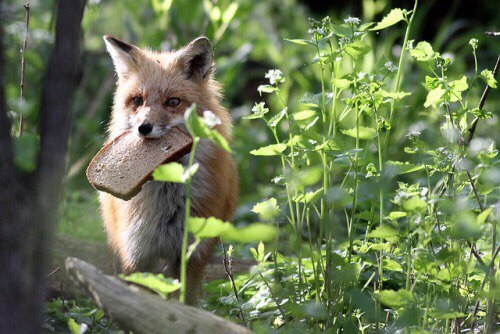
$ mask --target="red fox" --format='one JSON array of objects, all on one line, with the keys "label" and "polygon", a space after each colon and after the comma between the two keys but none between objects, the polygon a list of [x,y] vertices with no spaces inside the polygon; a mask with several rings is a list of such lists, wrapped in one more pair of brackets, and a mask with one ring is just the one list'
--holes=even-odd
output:
[{"label": "red fox", "polygon": [[[146,138],[157,138],[167,133],[172,126],[184,127],[184,111],[195,102],[200,115],[207,110],[212,111],[221,121],[214,127],[226,140],[231,141],[232,120],[228,112],[221,104],[221,87],[213,78],[214,65],[212,48],[207,37],[200,37],[176,51],[166,52],[156,52],[142,49],[110,36],[104,36],[104,41],[113,61],[118,79],[108,133],[108,140],[113,139],[125,130],[129,129]],[[144,272],[163,273],[167,276],[179,277],[182,237],[184,225],[185,198],[183,184],[150,181],[144,185],[140,193],[127,202],[105,193],[100,193],[101,209],[110,248],[116,256],[119,271],[126,273],[138,271]],[[191,216],[206,217],[212,216],[226,221],[231,219],[236,207],[238,194],[238,176],[231,155],[207,140],[201,140],[195,154],[195,160],[200,166],[192,181]],[[200,243],[188,262],[186,301],[191,305],[197,302],[205,268],[217,239],[207,239]],[[179,162],[186,165],[188,156],[184,156]]]}]

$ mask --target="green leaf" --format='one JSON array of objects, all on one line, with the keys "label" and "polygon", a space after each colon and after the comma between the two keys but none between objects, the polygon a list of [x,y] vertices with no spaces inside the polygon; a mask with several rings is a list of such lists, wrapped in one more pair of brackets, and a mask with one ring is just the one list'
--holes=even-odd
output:
[{"label": "green leaf", "polygon": [[407,96],[408,96],[412,94],[408,92],[401,92],[403,91],[395,92],[388,92],[382,89],[379,89],[379,92],[382,97],[391,98],[396,100],[401,99]]},{"label": "green leaf", "polygon": [[276,127],[278,124],[282,119],[285,115],[287,111],[287,107],[286,107],[283,109],[277,114],[270,119],[268,124],[269,124],[270,127]]},{"label": "green leaf", "polygon": [[80,334],[80,326],[73,318],[69,318],[67,322],[69,330],[70,330],[72,334]]},{"label": "green leaf", "polygon": [[152,0],[152,6],[155,12],[158,13],[163,13],[163,14],[167,13],[170,9],[173,2],[173,0]]},{"label": "green leaf", "polygon": [[237,11],[239,6],[237,2],[232,2],[224,12],[222,16],[222,22],[225,23],[230,23]]},{"label": "green leaf", "polygon": [[[359,139],[367,140],[371,140],[372,139],[377,135],[377,131],[375,129],[361,126],[359,128]],[[342,133],[346,135],[354,138],[358,137],[358,133],[356,128],[352,128],[352,129],[345,130],[341,130]]]},{"label": "green leaf", "polygon": [[280,143],[278,144],[274,144],[259,148],[259,149],[254,150],[250,151],[250,154],[257,156],[273,156],[278,155],[283,152],[286,148],[285,144]]},{"label": "green leaf", "polygon": [[316,115],[316,111],[314,110],[304,110],[293,114],[293,117],[295,121],[299,121],[307,119]]},{"label": "green leaf", "polygon": [[349,44],[344,48],[345,52],[354,58],[358,58],[366,54],[371,51],[371,47],[367,44],[361,40],[357,40],[350,44]]},{"label": "green leaf", "polygon": [[277,204],[277,200],[275,198],[271,198],[267,200],[256,204],[255,204],[251,211],[258,214],[263,220],[271,220],[276,217],[281,213],[281,209],[280,208]]},{"label": "green leaf", "polygon": [[383,262],[383,266],[384,270],[394,271],[398,272],[402,272],[403,270],[402,266],[400,264],[393,260],[392,259],[384,258],[382,262]]},{"label": "green leaf", "polygon": [[294,44],[303,45],[314,45],[316,44],[312,41],[304,39],[285,39],[287,38],[283,39],[288,42],[290,42]]},{"label": "green leaf", "polygon": [[396,229],[387,224],[382,224],[374,230],[370,231],[367,235],[367,237],[371,238],[375,238],[392,239],[398,236],[400,232]]},{"label": "green leaf", "polygon": [[272,93],[278,90],[278,88],[271,85],[260,85],[257,89],[260,95],[262,96],[262,93]]},{"label": "green leaf", "polygon": [[403,307],[414,302],[414,298],[412,292],[408,291],[404,289],[401,289],[397,291],[392,290],[388,290],[378,291],[375,296],[378,298],[381,303],[393,309],[398,309]]},{"label": "green leaf", "polygon": [[466,90],[469,87],[467,83],[467,78],[464,74],[461,79],[455,80],[449,83],[450,88],[457,92],[461,92]]},{"label": "green leaf", "polygon": [[399,211],[395,211],[393,212],[392,212],[386,217],[390,220],[395,220],[400,218],[408,216],[406,212]]},{"label": "green leaf", "polygon": [[183,178],[184,174],[184,167],[180,163],[176,162],[172,162],[167,164],[159,166],[154,170],[153,175],[154,180],[159,181],[179,183],[185,183]]},{"label": "green leaf", "polygon": [[323,176],[323,169],[319,167],[312,167],[300,171],[298,174],[298,180],[301,185],[306,186],[310,186],[316,184]]},{"label": "green leaf", "polygon": [[491,207],[490,207],[486,209],[477,216],[477,223],[479,224],[483,224],[486,220],[489,214],[492,212],[493,208]]},{"label": "green leaf", "polygon": [[388,160],[390,161],[387,161],[387,165],[388,165],[395,169],[394,174],[397,175],[405,174],[421,170],[425,168],[424,165],[415,165],[408,162],[392,161]]},{"label": "green leaf", "polygon": [[293,201],[295,202],[306,203],[310,203],[318,198],[322,195],[323,191],[323,187],[315,191],[311,191],[304,194],[299,194],[293,197]]},{"label": "green leaf", "polygon": [[231,223],[222,221],[222,220],[212,217],[207,218],[195,217],[190,217],[188,220],[188,231],[198,238],[205,238],[218,237],[227,231],[234,228]]},{"label": "green leaf", "polygon": [[442,88],[441,87],[437,87],[429,92],[427,96],[427,98],[424,104],[424,108],[425,106],[426,108],[437,103],[441,101],[442,98],[446,91]]},{"label": "green leaf", "polygon": [[333,79],[333,85],[338,88],[340,89],[344,89],[348,88],[352,81],[345,79]]},{"label": "green leaf", "polygon": [[197,238],[205,238],[220,237],[222,240],[230,242],[247,243],[251,243],[261,241],[266,242],[271,240],[275,237],[276,233],[275,227],[273,226],[262,223],[255,223],[239,228],[235,228],[231,223],[222,221],[213,217],[205,218],[195,217],[191,217],[188,221],[187,227],[189,232],[193,234]]},{"label": "green leaf", "polygon": [[425,62],[433,59],[436,55],[432,47],[428,42],[422,41],[423,42],[419,42],[415,48],[410,50],[410,55],[418,61],[423,62]]},{"label": "green leaf", "polygon": [[384,29],[397,23],[403,20],[405,20],[405,13],[407,12],[399,8],[395,8],[390,11],[389,14],[384,17],[374,28],[370,29],[371,31]]},{"label": "green leaf", "polygon": [[163,274],[139,273],[134,273],[127,276],[121,275],[120,277],[125,280],[129,282],[143,286],[159,294],[162,298],[167,298],[169,294],[180,289],[181,285],[178,281],[171,278],[166,278]]},{"label": "green leaf", "polygon": [[207,126],[203,120],[198,114],[196,105],[192,104],[186,111],[184,117],[186,126],[191,136],[196,137],[208,139],[226,151],[231,152],[229,145],[225,139],[218,131]]},{"label": "green leaf", "polygon": [[414,196],[410,198],[410,199],[402,201],[402,206],[405,210],[410,211],[420,211],[426,208],[427,207],[427,203],[419,197],[418,196]]},{"label": "green leaf", "polygon": [[497,82],[493,75],[492,71],[484,69],[480,74],[480,76],[486,83],[486,84],[492,88],[497,88]]},{"label": "green leaf", "polygon": [[226,241],[230,241],[240,243],[253,243],[262,241],[263,242],[268,242],[274,239],[276,235],[276,229],[274,226],[262,223],[255,223],[239,228],[233,229],[228,230],[221,235],[221,239]]}]

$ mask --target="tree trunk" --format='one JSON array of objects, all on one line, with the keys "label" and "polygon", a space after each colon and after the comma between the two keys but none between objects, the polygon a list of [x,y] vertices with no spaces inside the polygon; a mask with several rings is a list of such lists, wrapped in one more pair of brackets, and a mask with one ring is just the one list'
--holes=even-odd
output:
[{"label": "tree trunk", "polygon": [[[81,22],[83,15],[85,0],[65,0],[57,2],[56,31],[55,44],[50,56],[43,85],[41,101],[41,139],[37,170],[33,175],[23,175],[14,167],[11,137],[11,123],[7,116],[7,109],[5,99],[5,78],[2,71],[5,67],[3,39],[3,31],[0,25],[0,267],[2,271],[0,278],[0,333],[40,333],[43,319],[43,297],[45,292],[47,263],[51,238],[56,225],[58,206],[71,119],[70,108],[72,97],[79,81],[80,73],[80,58]],[[0,23],[2,23],[2,9],[3,1],[0,0]]]}]

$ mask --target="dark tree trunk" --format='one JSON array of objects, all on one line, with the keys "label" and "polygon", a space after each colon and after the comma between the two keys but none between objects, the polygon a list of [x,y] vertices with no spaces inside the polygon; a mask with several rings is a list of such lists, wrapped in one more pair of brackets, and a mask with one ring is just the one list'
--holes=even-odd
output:
[{"label": "dark tree trunk", "polygon": [[21,175],[14,166],[11,138],[11,123],[7,116],[7,109],[5,101],[5,78],[2,70],[5,66],[2,24],[2,0],[0,0],[0,269],[0,333],[38,333],[42,331],[43,309],[42,303],[45,291],[46,280],[45,278],[52,235],[56,225],[61,185],[64,172],[64,165],[71,120],[70,105],[81,75],[80,60],[81,22],[84,10],[85,0],[71,0],[57,1],[56,35],[55,44],[50,56],[43,85],[41,101],[41,138],[37,169],[33,175]]}]

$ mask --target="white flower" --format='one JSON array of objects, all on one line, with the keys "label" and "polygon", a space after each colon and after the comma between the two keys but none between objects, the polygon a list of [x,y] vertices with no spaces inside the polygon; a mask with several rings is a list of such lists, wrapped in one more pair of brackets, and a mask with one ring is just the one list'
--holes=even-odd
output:
[{"label": "white flower", "polygon": [[216,126],[221,124],[221,121],[219,117],[215,115],[212,111],[208,110],[205,110],[203,113],[203,120],[206,125],[210,128],[212,128]]},{"label": "white flower", "polygon": [[270,80],[270,84],[273,85],[277,84],[275,83],[280,83],[285,81],[283,74],[280,70],[276,69],[271,69],[273,70],[269,70],[265,75],[265,78],[267,78]]},{"label": "white flower", "polygon": [[358,18],[349,16],[348,18],[344,19],[344,23],[349,24],[356,25],[356,26],[360,24],[361,22],[362,21]]},{"label": "white flower", "polygon": [[387,62],[386,62],[384,66],[386,67],[389,72],[395,72],[397,71],[397,67],[392,63],[394,62],[389,61]]}]

